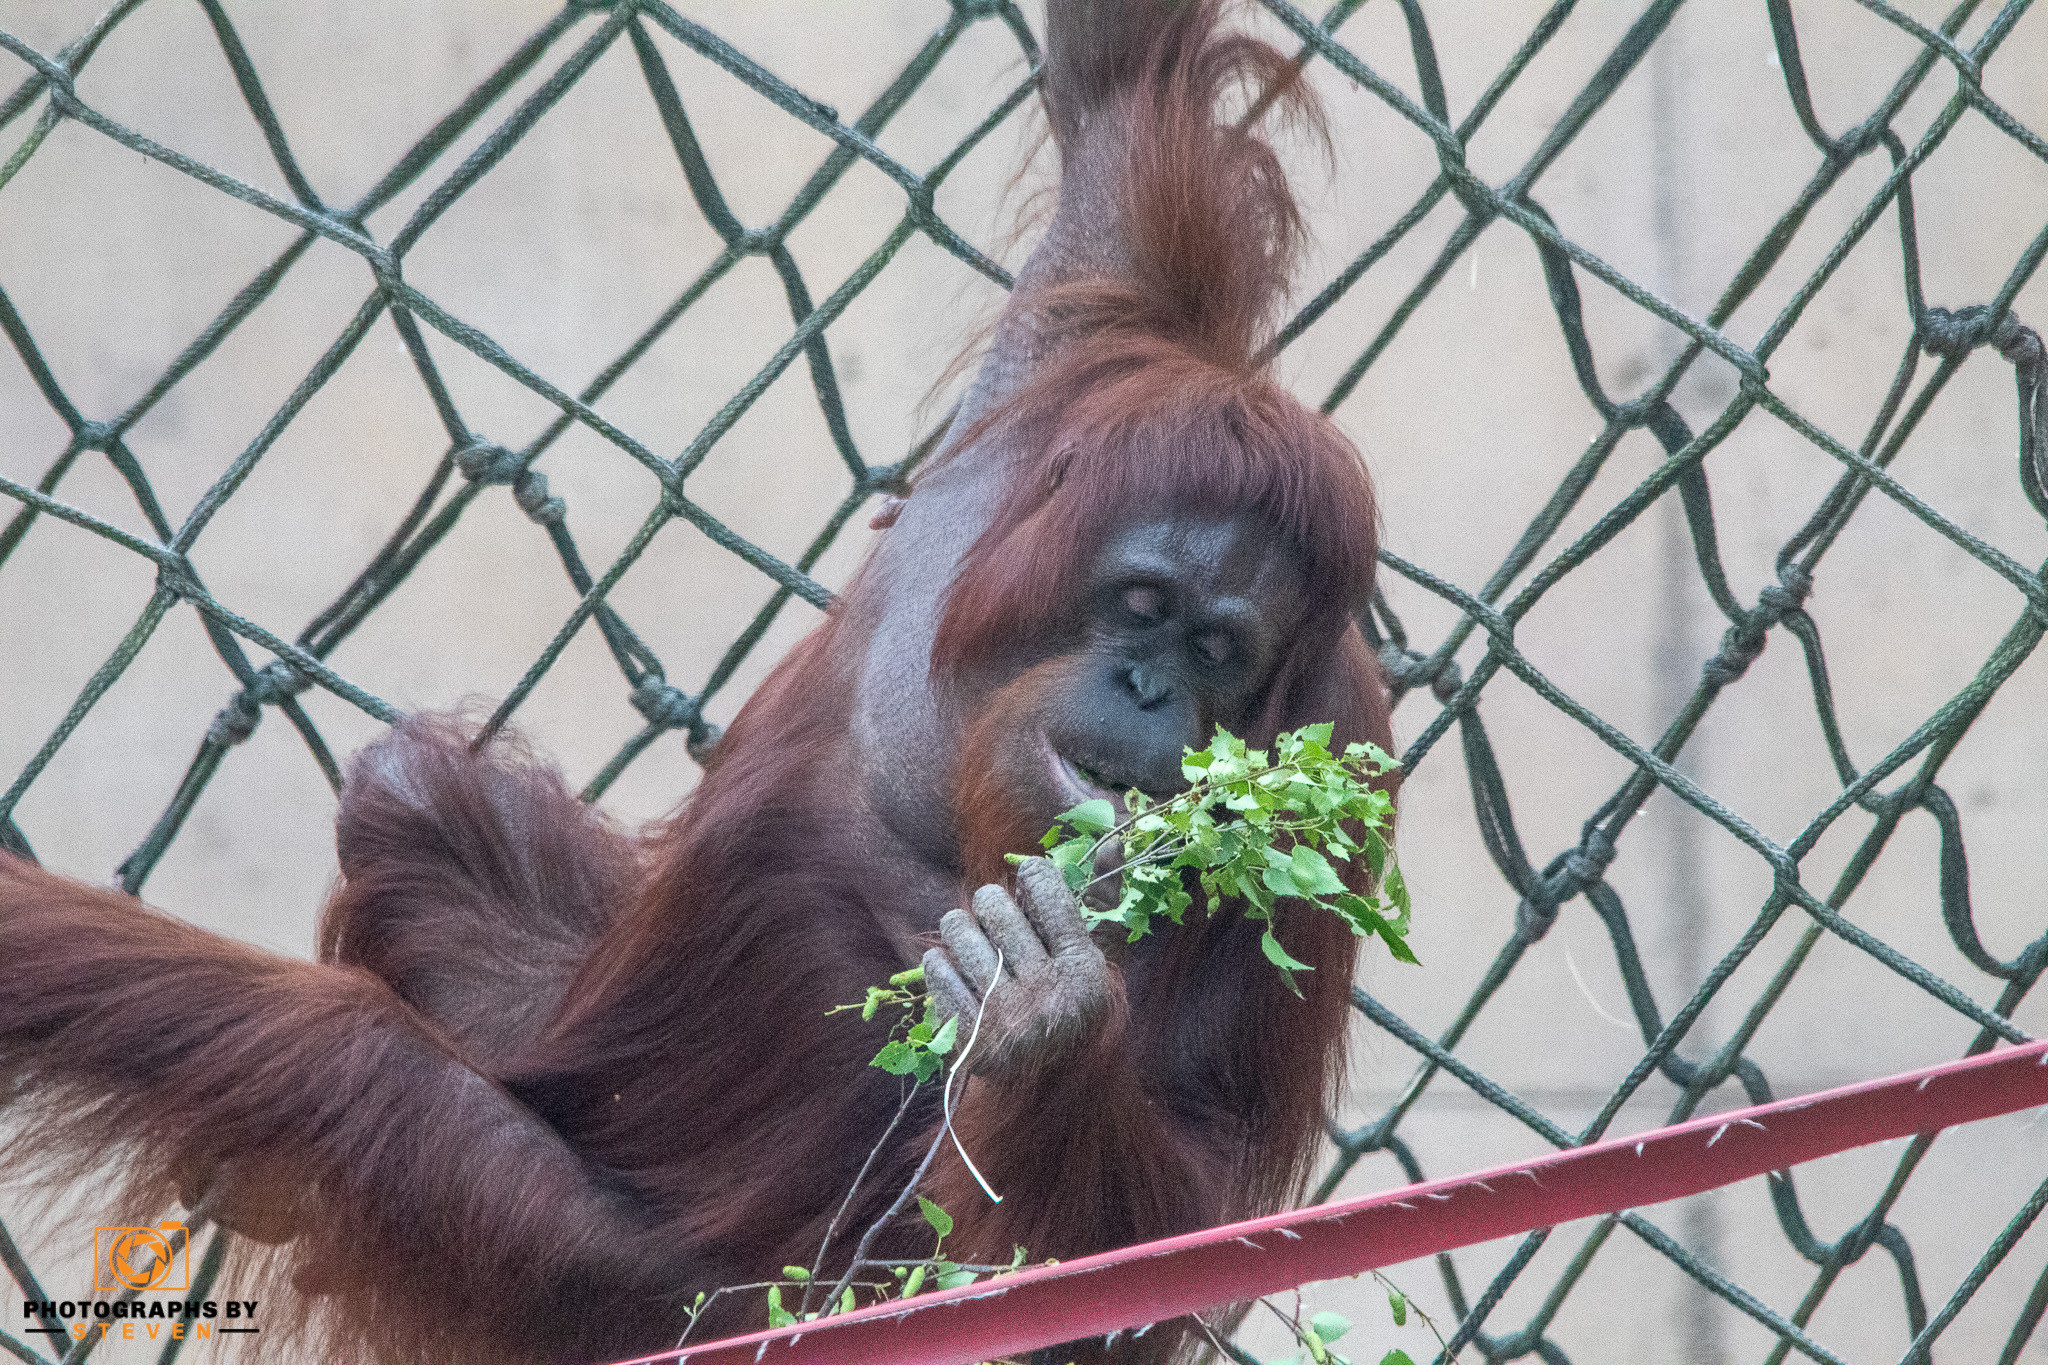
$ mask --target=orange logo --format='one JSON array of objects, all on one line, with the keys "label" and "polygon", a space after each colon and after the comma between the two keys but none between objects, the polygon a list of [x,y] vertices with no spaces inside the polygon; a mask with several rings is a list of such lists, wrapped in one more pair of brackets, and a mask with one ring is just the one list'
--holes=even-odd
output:
[{"label": "orange logo", "polygon": [[167,1221],[154,1228],[143,1226],[95,1228],[95,1291],[154,1290],[186,1291],[190,1286],[186,1228],[182,1223]]}]

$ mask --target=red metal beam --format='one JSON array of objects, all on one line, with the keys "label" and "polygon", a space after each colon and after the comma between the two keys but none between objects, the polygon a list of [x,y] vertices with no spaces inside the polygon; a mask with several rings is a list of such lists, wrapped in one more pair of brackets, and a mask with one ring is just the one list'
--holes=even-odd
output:
[{"label": "red metal beam", "polygon": [[804,1324],[641,1359],[700,1365],[966,1365],[1152,1323],[1316,1281],[1338,1278],[1529,1230],[1679,1198],[1856,1147],[2048,1104],[2048,1042],[2039,1042],[1813,1095],[1720,1114],[1489,1170],[1170,1238]]}]

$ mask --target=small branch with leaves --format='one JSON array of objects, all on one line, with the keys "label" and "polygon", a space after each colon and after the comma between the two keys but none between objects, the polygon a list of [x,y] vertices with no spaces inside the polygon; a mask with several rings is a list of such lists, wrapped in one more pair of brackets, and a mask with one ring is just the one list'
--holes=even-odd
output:
[{"label": "small branch with leaves", "polygon": [[[1185,790],[1160,800],[1133,789],[1125,794],[1122,820],[1111,800],[1096,797],[1062,813],[1040,843],[1078,897],[1091,924],[1116,924],[1134,941],[1151,933],[1160,919],[1179,926],[1199,891],[1210,915],[1235,901],[1248,919],[1266,922],[1260,947],[1289,980],[1311,967],[1287,954],[1269,925],[1280,899],[1296,898],[1335,914],[1358,936],[1379,939],[1396,960],[1418,963],[1406,940],[1410,919],[1410,896],[1388,840],[1393,814],[1392,796],[1376,784],[1400,765],[1376,745],[1352,742],[1339,756],[1329,749],[1334,726],[1324,723],[1278,734],[1271,751],[1252,749],[1220,726],[1208,747],[1184,753]],[[831,1012],[859,1009],[864,1022],[891,1007],[900,1012],[890,1040],[870,1063],[891,1074],[925,1082],[940,1074],[958,1039],[958,1019],[937,1021],[927,1006],[921,965],[868,989],[864,1001]],[[1087,894],[1111,879],[1121,879],[1112,909],[1095,909]],[[1352,890],[1331,860],[1367,870],[1368,890]],[[1099,871],[1101,855],[1121,845],[1121,863]],[[1197,890],[1190,891],[1185,871],[1192,869]]]},{"label": "small branch with leaves", "polygon": [[[1096,924],[1116,924],[1134,941],[1150,933],[1159,918],[1180,925],[1195,896],[1183,871],[1192,869],[1207,913],[1216,914],[1226,900],[1239,902],[1247,919],[1267,922],[1261,949],[1289,978],[1310,968],[1285,952],[1269,925],[1279,900],[1297,898],[1334,913],[1361,937],[1377,937],[1400,962],[1418,961],[1406,942],[1410,897],[1388,841],[1393,812],[1392,796],[1372,784],[1399,766],[1374,744],[1352,743],[1338,756],[1329,751],[1333,727],[1326,723],[1279,734],[1271,751],[1253,750],[1221,727],[1208,747],[1183,757],[1187,789],[1162,800],[1134,790],[1125,794],[1122,820],[1110,800],[1096,797],[1065,812],[1041,843]],[[1111,878],[1121,878],[1117,904],[1107,911],[1089,908],[1085,894]],[[1370,875],[1369,890],[1352,890],[1331,859],[1355,865],[1360,859]],[[1108,871],[1097,871],[1101,855],[1121,845],[1122,862]]]},{"label": "small branch with leaves", "polygon": [[869,1064],[892,1075],[907,1076],[920,1085],[936,1077],[957,1040],[959,1019],[951,1016],[941,1023],[931,1018],[923,988],[924,969],[921,964],[891,976],[883,987],[869,987],[861,1004],[837,1006],[826,1012],[832,1014],[858,1009],[864,1022],[872,1021],[883,1008],[895,1008],[901,1012],[892,1030],[892,1038]]},{"label": "small branch with leaves", "polygon": [[[1293,1309],[1284,1308],[1270,1295],[1255,1301],[1274,1315],[1292,1335],[1300,1354],[1278,1361],[1265,1361],[1218,1334],[1217,1330],[1198,1318],[1197,1324],[1213,1353],[1211,1360],[1227,1360],[1236,1365],[1363,1365],[1363,1358],[1341,1354],[1333,1345],[1353,1330],[1353,1323],[1343,1315],[1327,1309],[1306,1317],[1300,1289],[1293,1291]],[[1392,1325],[1401,1329],[1412,1316],[1430,1331],[1439,1346],[1438,1359],[1456,1363],[1438,1323],[1387,1277],[1377,1270],[1366,1273],[1386,1292]],[[1377,1365],[1415,1365],[1414,1358],[1397,1346],[1380,1354]]]}]

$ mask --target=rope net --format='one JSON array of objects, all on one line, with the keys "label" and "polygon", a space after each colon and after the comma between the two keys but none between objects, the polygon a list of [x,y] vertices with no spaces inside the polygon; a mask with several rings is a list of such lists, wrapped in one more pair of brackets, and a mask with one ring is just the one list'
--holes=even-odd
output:
[{"label": "rope net", "polygon": [[[1970,898],[1962,808],[1940,782],[1956,744],[2048,631],[2048,580],[1900,481],[1897,460],[1950,380],[1979,352],[2016,378],[2018,470],[1991,486],[2048,519],[2048,357],[2012,306],[2048,253],[2048,225],[2031,235],[1989,297],[1934,303],[1924,297],[1913,179],[1962,125],[2048,164],[2048,141],[1985,89],[2029,3],[1962,3],[1928,23],[1879,0],[1860,3],[1909,42],[1889,89],[1854,122],[1833,128],[1816,113],[1791,0],[1762,0],[1781,91],[1812,147],[1810,176],[1700,314],[1681,309],[1558,228],[1539,194],[1545,174],[1665,39],[1683,0],[1654,0],[1589,53],[1567,0],[1529,11],[1511,55],[1467,107],[1454,108],[1424,6],[1398,0],[1408,48],[1360,42],[1356,0],[1313,14],[1281,0],[1261,0],[1259,22],[1432,148],[1436,176],[1391,227],[1323,282],[1279,338],[1293,348],[1369,280],[1397,301],[1321,400],[1336,413],[1459,264],[1489,227],[1517,230],[1537,254],[1550,308],[1599,431],[1477,588],[1391,550],[1368,629],[1397,690],[1410,772],[1462,765],[1484,848],[1518,905],[1509,931],[1449,1024],[1425,1031],[1362,987],[1354,1001],[1382,1053],[1412,1053],[1413,1079],[1352,1126],[1332,1123],[1336,1154],[1318,1199],[1368,1157],[1387,1157],[1412,1181],[1436,1174],[1414,1120],[1448,1090],[1561,1149],[1598,1139],[1655,1083],[1663,1121],[1774,1096],[1753,1042],[1821,944],[1838,943],[1878,965],[1884,991],[1926,998],[1962,1025],[1970,1053],[2027,1037],[2011,1018],[2048,966],[2048,933],[2001,959],[1980,937]],[[926,447],[878,464],[859,448],[847,415],[831,328],[917,238],[1002,287],[1009,273],[936,210],[938,191],[977,147],[1033,104],[1033,26],[1009,0],[951,0],[934,32],[864,110],[845,118],[712,30],[656,0],[570,3],[533,33],[351,204],[327,203],[300,162],[267,90],[292,77],[254,60],[222,0],[197,0],[288,193],[271,193],[129,126],[78,94],[77,78],[144,3],[122,0],[66,47],[46,52],[0,29],[22,79],[0,103],[0,200],[58,129],[72,123],[282,223],[295,236],[125,409],[96,415],[69,394],[4,287],[36,261],[0,261],[0,331],[67,436],[37,477],[0,477],[15,510],[0,530],[0,571],[57,535],[95,535],[154,567],[148,604],[0,797],[0,845],[33,856],[16,807],[172,613],[194,612],[233,682],[175,791],[116,874],[139,892],[230,755],[272,710],[282,714],[331,785],[341,783],[333,748],[303,701],[314,688],[387,723],[400,711],[335,668],[333,655],[483,500],[508,498],[558,559],[576,603],[491,716],[510,720],[581,632],[597,631],[640,723],[585,787],[594,800],[670,731],[700,759],[718,737],[707,711],[795,600],[822,610],[832,597],[812,572],[864,503],[902,487]],[[541,373],[408,280],[408,255],[612,49],[629,53],[696,206],[723,248],[608,365],[575,383]],[[1761,1332],[1763,1359],[1843,1359],[1809,1328],[1832,1292],[1865,1259],[1890,1263],[1905,1331],[1884,1357],[1923,1361],[2000,1267],[2018,1281],[1994,1330],[1976,1327],[1970,1357],[2018,1361],[2048,1304],[2048,1271],[2033,1278],[2013,1251],[2048,1201],[2044,1181],[1944,1284],[1924,1284],[1900,1217],[1934,1138],[1889,1150],[1859,1209],[1828,1238],[1809,1220],[1795,1175],[1768,1179],[1771,1214],[1800,1271],[1746,1284],[1740,1257],[1709,1256],[1638,1211],[1529,1236],[1513,1246],[1437,1258],[1446,1355],[1554,1361],[1603,1357],[1602,1325],[1571,1318],[1572,1292],[1630,1240]],[[445,434],[445,448],[395,528],[341,593],[303,624],[252,619],[207,588],[192,552],[280,438],[376,328],[394,328]],[[2005,602],[2012,624],[1963,685],[1884,753],[1850,752],[1812,599],[1818,571],[1853,520],[1890,507],[1982,566],[1965,591]],[[1724,635],[1652,739],[1631,736],[1555,682],[1516,643],[1519,622],[1651,509],[1675,505]],[[329,245],[369,268],[359,307],[310,370],[180,519],[173,519],[130,439],[136,426]],[[1604,932],[1640,1044],[1587,1122],[1569,1124],[1477,1069],[1460,1045],[1489,1010],[1520,1009],[1503,990],[1568,907],[1588,909]],[[1769,887],[1742,930],[1677,998],[1658,998],[1612,872],[1632,825],[1659,791],[1741,845]],[[600,400],[731,271],[756,256],[771,265],[789,305],[787,339],[678,452],[656,449],[598,411]],[[1789,837],[1773,837],[1690,773],[1686,745],[1775,636],[1799,652],[1834,791]],[[806,377],[843,472],[843,494],[799,554],[778,556],[712,513],[692,483],[738,425],[785,372]],[[1791,405],[1768,368],[1859,243],[1896,233],[1907,340],[1893,380],[1846,436]],[[674,680],[613,591],[678,520],[761,575],[766,599],[703,676]],[[749,223],[720,188],[671,68],[679,48],[706,60],[832,146],[780,213]],[[1775,580],[1746,593],[1725,566],[1708,471],[1732,432],[1765,420],[1798,435],[1838,473],[1774,556]],[[1511,785],[1484,718],[1509,678],[1620,758],[1626,775],[1547,861],[1518,832],[1544,794],[1538,773]],[[1940,925],[1968,977],[1955,982],[1854,918],[1854,893],[1909,821],[1936,833]],[[920,170],[879,145],[891,120],[970,37],[990,31],[1015,49],[1013,80],[990,90],[959,141]],[[643,520],[608,563],[585,558],[573,508],[535,464],[572,431],[654,478]],[[791,234],[860,166],[892,183],[901,216],[859,266],[819,297],[790,246]],[[1480,176],[1466,154],[1526,71],[1567,57],[1593,72],[1511,176]],[[442,368],[458,352],[497,370],[551,414],[513,445],[473,426]],[[1630,398],[1610,393],[1593,322],[1614,300],[1678,339]],[[126,484],[146,535],[65,500],[67,474],[100,459]],[[1660,460],[1605,508],[1587,501],[1610,457],[1635,432],[1655,440]],[[1720,364],[1734,377],[1697,430],[1673,397],[1691,374]],[[1745,345],[1727,325],[1769,278],[1785,298]],[[395,232],[373,236],[367,220],[417,185],[426,192]],[[49,1298],[3,1228],[0,1252],[24,1296]],[[1846,232],[1814,241],[1822,202],[1842,203]],[[1852,849],[1820,876],[1814,850],[1836,830]],[[1728,1023],[1712,1041],[1694,1026],[1716,1001]],[[209,1283],[226,1243],[217,1235],[197,1271]],[[0,1345],[31,1362],[45,1350],[3,1333]],[[1842,1001],[1845,1025],[1885,1002]],[[1448,620],[1425,637],[1403,621]],[[1932,118],[1902,117],[1917,95]]]}]

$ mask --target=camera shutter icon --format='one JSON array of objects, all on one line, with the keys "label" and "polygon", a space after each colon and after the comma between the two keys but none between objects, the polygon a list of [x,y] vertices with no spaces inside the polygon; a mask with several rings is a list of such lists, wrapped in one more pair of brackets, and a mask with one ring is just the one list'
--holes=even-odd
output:
[{"label": "camera shutter icon", "polygon": [[183,1223],[167,1221],[154,1228],[145,1226],[95,1228],[95,1291],[183,1291],[189,1288],[188,1233]]}]

